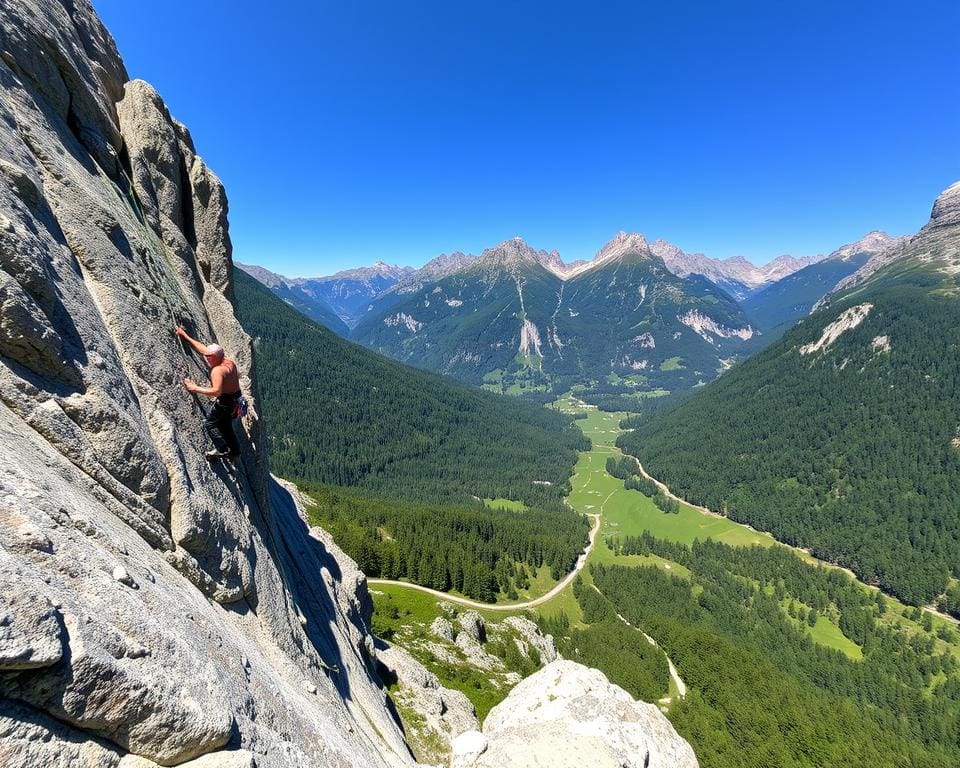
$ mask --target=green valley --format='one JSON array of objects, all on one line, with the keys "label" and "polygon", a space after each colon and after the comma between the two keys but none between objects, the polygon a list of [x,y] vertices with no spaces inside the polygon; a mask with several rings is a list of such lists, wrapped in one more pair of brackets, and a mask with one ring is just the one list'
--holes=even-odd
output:
[{"label": "green valley", "polygon": [[[853,580],[850,576],[732,520],[681,503],[676,513],[661,512],[647,495],[624,488],[624,480],[607,473],[607,460],[624,456],[616,445],[625,413],[605,413],[568,395],[559,404],[563,410],[585,416],[577,421],[593,445],[579,457],[568,502],[580,513],[601,515],[601,530],[579,579],[548,602],[530,610],[543,628],[556,636],[559,650],[597,667],[634,694],[661,701],[678,730],[694,746],[703,766],[737,766],[946,765],[958,758],[957,745],[949,738],[960,714],[960,644],[954,631],[940,618],[915,616],[909,607]],[[416,622],[427,624],[442,613],[437,599],[400,585],[376,585],[376,612],[392,611],[391,600],[413,601]],[[686,692],[681,699],[677,684],[662,677],[666,657],[672,660]],[[647,632],[667,652],[664,657],[637,630]],[[817,736],[829,711],[829,740]],[[474,697],[469,684],[460,689]]]}]

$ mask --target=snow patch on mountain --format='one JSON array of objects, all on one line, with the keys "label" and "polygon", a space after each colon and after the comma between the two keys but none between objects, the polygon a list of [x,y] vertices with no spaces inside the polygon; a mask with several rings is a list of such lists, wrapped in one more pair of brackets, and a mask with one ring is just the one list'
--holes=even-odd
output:
[{"label": "snow patch on mountain", "polygon": [[385,326],[392,327],[403,326],[407,328],[410,332],[415,333],[424,325],[406,313],[401,312],[391,316],[384,318],[383,322]]},{"label": "snow patch on mountain", "polygon": [[801,355],[808,355],[829,347],[839,338],[841,334],[858,326],[866,319],[873,307],[869,302],[845,309],[837,319],[825,327],[820,338],[815,342],[801,346],[799,351]]},{"label": "snow patch on mountain", "polygon": [[755,332],[750,325],[740,328],[731,328],[720,324],[710,317],[701,313],[699,310],[693,309],[682,315],[678,315],[677,319],[711,344],[716,344],[713,337],[728,338],[736,337],[746,340],[752,338]]},{"label": "snow patch on mountain", "polygon": [[463,302],[458,299],[447,299],[445,302],[448,306],[453,307],[457,307],[462,306]]}]

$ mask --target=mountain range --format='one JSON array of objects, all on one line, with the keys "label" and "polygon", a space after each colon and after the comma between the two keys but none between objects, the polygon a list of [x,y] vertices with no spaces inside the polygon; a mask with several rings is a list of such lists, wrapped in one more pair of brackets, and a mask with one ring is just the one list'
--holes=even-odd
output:
[{"label": "mountain range", "polygon": [[[379,261],[370,266],[344,270],[328,276],[301,278],[289,278],[260,266],[235,262],[237,266],[295,305],[294,294],[302,294],[302,311],[314,304],[312,318],[338,332],[321,319],[333,313],[351,329],[371,308],[370,300],[379,299],[379,306],[422,287],[463,269],[480,257],[457,251],[435,257],[419,268],[395,266]],[[762,266],[756,266],[741,256],[720,260],[699,253],[691,254],[660,238],[649,245],[651,252],[662,259],[670,271],[681,278],[696,274],[706,278],[740,300],[828,256],[796,258],[788,255],[781,256]],[[568,279],[603,260],[607,254],[602,248],[593,259],[564,262],[558,251],[535,250],[534,257],[544,268],[561,278]]]},{"label": "mountain range", "polygon": [[651,246],[651,250],[662,259],[672,272],[681,277],[696,274],[701,275],[725,290],[738,300],[742,300],[751,294],[786,277],[791,274],[819,261],[824,256],[814,256],[799,258],[784,254],[762,266],[756,266],[742,256],[720,259],[711,258],[700,253],[690,254],[659,238]]},{"label": "mountain range", "polygon": [[372,266],[348,269],[328,276],[305,278],[288,278],[259,266],[236,263],[238,267],[257,279],[290,304],[311,318],[342,336],[348,336],[349,330],[366,312],[371,298],[381,294],[413,274],[416,270],[410,267],[394,266],[378,260]]},{"label": "mountain range", "polygon": [[857,272],[874,258],[886,253],[895,253],[897,248],[906,241],[905,237],[892,237],[884,232],[872,231],[856,242],[842,246],[827,256],[787,275],[774,282],[751,293],[742,300],[741,304],[752,321],[768,335],[768,342],[785,332],[792,324],[810,313],[819,300],[843,284],[846,279]]},{"label": "mountain range", "polygon": [[700,386],[781,335],[841,281],[902,240],[876,231],[825,256],[798,258],[783,255],[758,268],[742,257],[721,260],[687,252],[661,239],[649,244],[642,235],[620,232],[591,259],[565,263],[558,252],[534,248],[518,237],[475,255],[456,252],[436,257],[417,270],[378,262],[371,267],[343,271],[327,277],[290,279],[256,266],[237,264],[292,306],[342,336],[353,339],[393,358],[497,391],[545,399],[574,384],[586,387],[588,397],[626,397],[624,408],[639,399]]},{"label": "mountain range", "polygon": [[374,300],[372,309],[354,330],[354,339],[384,354],[502,392],[542,392],[545,396],[575,384],[606,382],[609,377],[626,378],[635,389],[686,386],[710,379],[744,351],[755,332],[743,312],[727,294],[699,275],[680,278],[670,272],[641,235],[620,233],[602,248],[591,262],[567,268],[554,253],[534,249],[519,238],[503,242],[445,278],[424,284],[398,301],[394,295]]}]

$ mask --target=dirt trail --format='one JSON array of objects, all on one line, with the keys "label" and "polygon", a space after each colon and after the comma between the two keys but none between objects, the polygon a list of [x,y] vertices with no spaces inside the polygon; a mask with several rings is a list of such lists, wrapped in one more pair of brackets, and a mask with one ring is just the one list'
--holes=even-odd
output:
[{"label": "dirt trail", "polygon": [[412,583],[385,579],[368,579],[368,585],[394,585],[416,590],[427,593],[452,603],[488,611],[507,612],[527,609],[541,605],[554,597],[573,581],[575,577],[583,568],[594,545],[600,524],[600,513],[587,515],[595,521],[590,532],[588,545],[578,558],[575,568],[553,587],[550,591],[539,597],[525,602],[509,604],[491,604],[460,597]]}]

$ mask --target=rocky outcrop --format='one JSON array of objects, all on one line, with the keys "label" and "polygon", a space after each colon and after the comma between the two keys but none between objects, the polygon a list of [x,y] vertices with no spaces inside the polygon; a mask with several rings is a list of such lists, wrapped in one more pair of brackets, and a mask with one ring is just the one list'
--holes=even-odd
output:
[{"label": "rocky outcrop", "polygon": [[[373,665],[368,625],[370,606],[363,577],[322,532],[308,528],[290,491],[271,479],[259,420],[251,343],[233,315],[227,198],[221,183],[197,153],[189,133],[146,82],[129,81],[112,40],[86,0],[17,0],[0,4],[0,700],[0,765],[382,766],[412,762]],[[232,475],[205,462],[201,412],[181,386],[182,377],[203,378],[206,372],[171,333],[177,323],[201,339],[219,341],[237,362],[251,408],[242,430],[243,458]]]},{"label": "rocky outcrop", "polygon": [[960,226],[960,181],[953,184],[941,193],[934,202],[930,219],[925,229],[932,230],[944,227],[951,227]]},{"label": "rocky outcrop", "polygon": [[675,731],[664,715],[654,705],[635,701],[622,689],[610,683],[602,673],[570,661],[558,660],[526,679],[514,688],[504,701],[492,709],[484,723],[482,732],[467,732],[454,740],[452,766],[456,768],[533,768],[543,766],[555,768],[694,768],[698,763],[692,749]]},{"label": "rocky outcrop", "polygon": [[960,255],[956,250],[957,229],[960,224],[960,180],[951,185],[938,196],[933,204],[930,219],[918,233],[911,237],[892,238],[885,248],[880,249],[856,272],[838,283],[830,293],[814,306],[813,312],[828,305],[850,290],[866,282],[878,272],[892,264],[899,262],[906,264],[911,260],[916,263],[933,265],[935,269],[943,275],[953,278],[960,274]]},{"label": "rocky outcrop", "polygon": [[[556,660],[558,656],[553,636],[543,634],[537,625],[529,619],[518,616],[512,616],[503,620],[502,625],[511,628],[515,633],[513,640],[522,654],[529,658],[539,657],[540,664],[548,664]],[[535,656],[531,649],[535,651]]]},{"label": "rocky outcrop", "polygon": [[397,689],[393,695],[394,701],[400,711],[407,729],[407,737],[420,761],[434,763],[446,762],[449,756],[449,743],[463,732],[479,729],[479,725],[473,705],[464,693],[442,686],[437,676],[428,670],[404,649],[396,645],[382,644],[377,653],[377,658],[384,671],[384,679],[396,681]]}]

